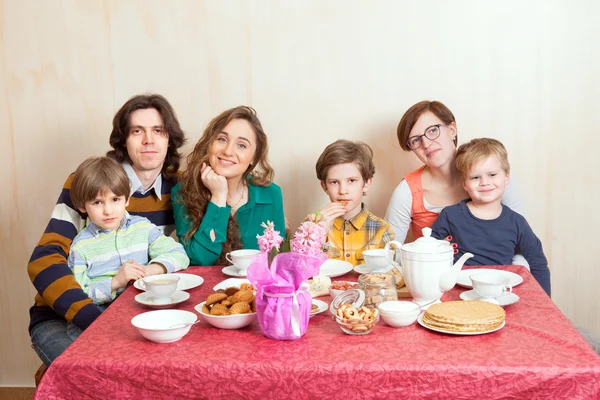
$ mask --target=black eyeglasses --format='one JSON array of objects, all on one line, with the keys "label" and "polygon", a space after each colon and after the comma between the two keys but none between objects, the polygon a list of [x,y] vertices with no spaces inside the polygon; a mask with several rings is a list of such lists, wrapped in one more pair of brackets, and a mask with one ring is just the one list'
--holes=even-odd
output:
[{"label": "black eyeglasses", "polygon": [[415,150],[419,148],[422,144],[422,140],[423,136],[430,140],[436,140],[440,135],[441,129],[439,129],[443,126],[447,126],[447,124],[436,124],[426,128],[424,134],[415,136],[409,138],[405,143],[411,150]]}]

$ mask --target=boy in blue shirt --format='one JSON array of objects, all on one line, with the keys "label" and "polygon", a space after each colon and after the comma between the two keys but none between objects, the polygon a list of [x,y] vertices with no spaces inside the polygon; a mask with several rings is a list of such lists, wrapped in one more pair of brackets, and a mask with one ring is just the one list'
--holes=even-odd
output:
[{"label": "boy in blue shirt", "polygon": [[454,259],[460,258],[466,251],[475,255],[467,261],[465,265],[511,265],[513,256],[517,253],[522,254],[529,263],[532,274],[549,296],[551,295],[550,273],[540,240],[536,236],[524,217],[501,204],[501,198],[509,181],[510,167],[505,147],[496,139],[480,138],[461,145],[457,151],[456,165],[462,176],[464,189],[471,197],[455,205],[444,208],[432,227],[432,236],[441,239],[450,235],[458,246],[458,251]]}]

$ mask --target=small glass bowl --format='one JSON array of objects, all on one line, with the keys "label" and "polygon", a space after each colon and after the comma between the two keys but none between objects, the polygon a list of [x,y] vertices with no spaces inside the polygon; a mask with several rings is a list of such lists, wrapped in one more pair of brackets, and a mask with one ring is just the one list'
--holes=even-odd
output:
[{"label": "small glass bowl", "polygon": [[350,320],[345,318],[341,318],[337,315],[333,316],[334,321],[337,323],[343,332],[349,335],[365,335],[370,333],[378,322],[380,318],[379,312],[375,319],[368,322],[360,320]]}]

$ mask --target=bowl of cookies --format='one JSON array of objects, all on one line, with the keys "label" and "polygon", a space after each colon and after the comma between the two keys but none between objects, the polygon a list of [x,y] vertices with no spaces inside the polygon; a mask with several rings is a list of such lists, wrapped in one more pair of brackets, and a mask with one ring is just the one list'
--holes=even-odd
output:
[{"label": "bowl of cookies", "polygon": [[333,317],[335,322],[338,324],[342,331],[349,335],[362,335],[369,334],[373,329],[379,320],[379,311],[376,309],[372,309],[364,306],[357,308],[350,304],[342,304],[340,308],[337,309],[337,313]]},{"label": "bowl of cookies", "polygon": [[239,329],[247,326],[253,322],[256,318],[256,307],[255,302],[254,289],[251,284],[242,283],[239,287],[228,287],[225,289],[220,289],[208,296],[205,301],[195,306],[195,309],[207,323],[217,328],[224,329]]}]

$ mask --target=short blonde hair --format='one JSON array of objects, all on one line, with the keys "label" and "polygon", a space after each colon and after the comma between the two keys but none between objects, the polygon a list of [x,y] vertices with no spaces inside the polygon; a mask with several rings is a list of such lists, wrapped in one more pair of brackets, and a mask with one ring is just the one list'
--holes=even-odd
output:
[{"label": "short blonde hair", "polygon": [[316,166],[316,172],[318,180],[326,182],[328,170],[333,166],[341,164],[355,163],[359,170],[363,179],[365,182],[374,176],[375,170],[373,162],[373,152],[370,146],[365,143],[359,141],[355,142],[341,139],[334,142],[328,145],[318,159]]},{"label": "short blonde hair", "polygon": [[503,170],[507,175],[510,173],[510,163],[509,165],[507,150],[501,142],[495,139],[487,138],[477,138],[460,146],[457,151],[455,161],[456,165],[464,182],[467,178],[469,173],[476,164],[489,157],[496,156],[500,162]]},{"label": "short blonde hair", "polygon": [[70,189],[71,200],[76,208],[84,209],[86,202],[94,200],[99,193],[113,192],[117,196],[124,196],[127,201],[130,195],[131,185],[128,177],[121,164],[109,157],[93,157],[85,160],[75,171]]}]

